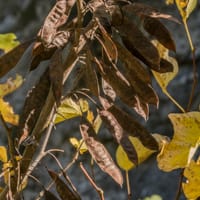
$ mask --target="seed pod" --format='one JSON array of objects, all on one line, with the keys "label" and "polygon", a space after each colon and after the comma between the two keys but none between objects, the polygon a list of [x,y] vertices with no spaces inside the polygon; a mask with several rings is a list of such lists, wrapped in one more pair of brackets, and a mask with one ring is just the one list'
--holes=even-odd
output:
[{"label": "seed pod", "polygon": [[121,186],[122,186],[123,182],[123,178],[121,173],[118,167],[116,166],[109,153],[106,149],[103,144],[96,140],[94,137],[90,136],[95,134],[93,128],[88,123],[86,124],[81,124],[80,126],[80,130],[81,134],[90,153],[92,157],[101,169],[108,174]]},{"label": "seed pod", "polygon": [[158,150],[158,144],[151,134],[141,125],[128,114],[117,107],[113,105],[107,110],[111,113],[112,113],[123,129],[130,135],[134,137],[136,137],[141,141],[143,145],[150,149],[154,150]]}]

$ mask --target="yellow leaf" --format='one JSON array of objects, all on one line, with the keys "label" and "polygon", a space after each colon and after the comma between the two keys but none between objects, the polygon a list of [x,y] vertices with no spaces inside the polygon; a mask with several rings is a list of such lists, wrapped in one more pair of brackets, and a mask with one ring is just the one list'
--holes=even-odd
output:
[{"label": "yellow leaf", "polygon": [[174,0],[165,0],[165,1],[167,5],[172,4],[174,4]]},{"label": "yellow leaf", "polygon": [[197,5],[197,0],[189,0],[187,5],[186,12],[186,17],[187,19],[196,7]]},{"label": "yellow leaf", "polygon": [[184,173],[184,175],[187,179],[186,183],[184,183],[182,184],[184,193],[188,200],[189,199],[198,199],[196,198],[200,197],[200,163],[194,163],[196,162],[192,160],[189,166],[185,168]]},{"label": "yellow leaf", "polygon": [[5,147],[4,146],[0,146],[0,161],[4,163],[7,162],[7,151]]},{"label": "yellow leaf", "polygon": [[98,114],[94,121],[92,125],[96,133],[98,133],[99,130],[101,126],[102,122],[101,118]]},{"label": "yellow leaf", "polygon": [[7,122],[11,124],[16,125],[18,124],[19,116],[15,114],[14,113],[12,107],[8,104],[10,103],[5,102],[4,100],[0,98],[0,112],[3,117],[3,119]]},{"label": "yellow leaf", "polygon": [[58,109],[58,113],[55,120],[55,123],[59,123],[65,120],[80,116],[82,116],[82,114],[83,112],[87,112],[89,108],[88,102],[86,100],[80,99],[76,102],[77,101],[72,100],[72,98],[66,98],[62,103],[60,107]]},{"label": "yellow leaf", "polygon": [[187,5],[187,1],[189,0],[176,0],[176,4],[180,14],[184,20],[185,16],[186,18],[186,14],[185,9]]},{"label": "yellow leaf", "polygon": [[87,151],[87,147],[84,141],[82,140],[84,139],[79,140],[76,138],[72,137],[68,140],[70,140],[70,142],[80,153],[81,154],[85,153]]},{"label": "yellow leaf", "polygon": [[23,80],[22,76],[18,75],[17,74],[15,79],[11,78],[10,78],[5,82],[7,83],[0,84],[0,98],[4,97],[6,95],[11,93],[17,89],[19,87],[20,87],[23,82]]},{"label": "yellow leaf", "polygon": [[8,34],[0,34],[0,49],[4,50],[6,52],[10,51],[12,49],[18,45],[19,45],[19,41],[16,40],[17,38],[15,34],[11,33],[6,33]]},{"label": "yellow leaf", "polygon": [[166,144],[162,152],[157,156],[158,164],[159,168],[165,171],[170,171],[179,168],[183,168],[187,166],[195,152],[194,149],[198,146],[200,135],[200,112],[187,112],[189,113],[177,114],[169,114],[169,117],[173,125],[174,131],[174,135],[170,143]]},{"label": "yellow leaf", "polygon": [[[131,136],[129,136],[129,138],[136,150],[138,157],[138,164],[142,163],[144,161],[151,155],[156,151],[152,150],[151,150],[147,148],[141,143],[139,139]],[[130,170],[136,166],[129,160],[127,155],[123,149],[121,145],[119,145],[116,151],[116,159],[119,166],[123,169],[127,171],[128,170]],[[161,138],[163,138],[163,140],[165,140],[164,137],[158,134],[152,134],[154,137],[160,144],[163,142]],[[163,145],[159,145],[161,146]]]},{"label": "yellow leaf", "polygon": [[1,187],[0,187],[0,193],[5,189]]},{"label": "yellow leaf", "polygon": [[94,116],[92,111],[88,110],[87,113],[87,119],[92,125],[94,118]]},{"label": "yellow leaf", "polygon": [[155,194],[149,197],[146,197],[142,200],[162,200],[162,197],[158,195]]},{"label": "yellow leaf", "polygon": [[168,84],[172,81],[177,74],[178,72],[178,64],[176,60],[172,57],[171,57],[167,54],[169,53],[168,49],[163,46],[163,45],[156,41],[153,41],[154,45],[156,46],[161,57],[170,62],[173,66],[173,71],[171,72],[161,73],[155,72],[157,71],[152,70],[152,72],[157,82],[163,91],[167,90],[167,88]]}]

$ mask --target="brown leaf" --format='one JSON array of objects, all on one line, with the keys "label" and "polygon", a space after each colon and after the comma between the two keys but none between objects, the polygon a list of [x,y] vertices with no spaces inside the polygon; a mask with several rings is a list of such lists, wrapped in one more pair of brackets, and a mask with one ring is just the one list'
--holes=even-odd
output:
[{"label": "brown leaf", "polygon": [[110,67],[96,60],[97,65],[99,68],[99,70],[103,78],[104,79],[109,83],[120,98],[123,102],[132,107],[134,107],[137,103],[137,101],[135,97],[135,92],[128,81],[127,80],[120,71],[112,67]]},{"label": "brown leaf", "polygon": [[92,157],[98,165],[104,172],[108,174],[121,186],[122,186],[123,182],[123,178],[121,173],[117,166],[116,166],[109,153],[106,149],[103,144],[98,141],[93,137],[90,135],[96,135],[93,129],[89,123],[85,124],[81,124],[80,126],[80,130],[81,134],[90,153]]},{"label": "brown leaf", "polygon": [[123,148],[130,160],[136,165],[138,164],[138,160],[137,153],[131,142],[130,142],[128,137],[126,133],[125,133],[123,128],[122,128],[120,124],[116,119],[113,114],[106,110],[101,110],[99,113],[103,121],[106,125],[108,128],[110,132],[116,140],[118,144],[120,144]]},{"label": "brown leaf", "polygon": [[51,58],[51,57],[54,53],[56,49],[56,48],[45,49],[45,48],[41,42],[35,42],[34,47],[33,45],[32,56],[30,67],[30,70],[34,70],[40,63],[40,62],[48,59]]},{"label": "brown leaf", "polygon": [[90,51],[87,51],[86,63],[85,70],[86,76],[86,80],[88,87],[94,96],[95,95],[97,98],[99,95],[99,87],[98,78],[94,67],[95,67],[92,62],[92,56]]},{"label": "brown leaf", "polygon": [[44,196],[45,200],[59,200],[52,192],[45,190],[44,191]]},{"label": "brown leaf", "polygon": [[160,18],[169,20],[180,24],[180,23],[177,19],[172,16],[168,14],[161,13],[156,9],[148,5],[142,4],[143,3],[138,3],[134,2],[133,4],[130,4],[123,6],[122,11],[126,14],[130,14],[130,16],[137,15],[142,18],[142,17],[147,16],[154,18]]},{"label": "brown leaf", "polygon": [[142,117],[146,120],[148,119],[149,115],[149,107],[148,103],[144,102],[143,101],[143,100],[138,97],[136,97],[137,101],[137,106],[134,107],[134,110]]},{"label": "brown leaf", "polygon": [[18,145],[20,145],[31,133],[36,123],[38,118],[47,98],[50,87],[50,82],[49,80],[48,69],[41,77],[39,81],[29,92],[26,98],[23,109],[23,113],[20,115],[19,126],[19,141]]},{"label": "brown leaf", "polygon": [[66,23],[67,20],[71,10],[75,2],[75,0],[60,0],[56,2],[56,3],[49,13],[45,20],[43,25],[38,34],[38,36],[42,43],[47,49],[54,39],[55,36],[57,32],[57,29],[65,23]]},{"label": "brown leaf", "polygon": [[102,87],[104,95],[108,98],[110,99],[108,100],[115,101],[116,97],[116,94],[112,87],[108,82],[103,79],[101,81],[102,83]]},{"label": "brown leaf", "polygon": [[154,150],[158,150],[158,144],[151,134],[149,134],[147,130],[141,125],[136,121],[128,114],[117,107],[113,105],[107,110],[112,113],[116,119],[120,124],[123,129],[131,136],[136,137],[141,141],[144,146],[150,149]]},{"label": "brown leaf", "polygon": [[115,62],[116,63],[118,56],[117,48],[116,47],[115,43],[114,43],[109,35],[102,25],[99,23],[98,22],[99,29],[101,32],[101,37],[97,37],[98,40],[104,49],[105,52],[109,59],[110,60]]},{"label": "brown leaf", "polygon": [[55,181],[56,189],[59,195],[62,200],[80,200],[80,198],[78,194],[73,191],[72,190],[64,181],[59,178],[58,174],[53,171],[49,170],[48,171],[48,172],[52,179]]},{"label": "brown leaf", "polygon": [[126,64],[126,66],[132,75],[132,76],[137,77],[137,78],[142,80],[147,83],[151,84],[151,78],[149,72],[134,55],[133,55],[121,44],[115,40],[116,41],[114,41],[117,48],[117,50],[119,54],[119,58],[122,62]]},{"label": "brown leaf", "polygon": [[150,66],[157,66],[155,67],[159,69],[160,61],[160,57],[158,52],[156,48],[150,41],[147,37],[145,37],[143,33],[139,29],[137,26],[126,17],[123,18],[123,23],[120,25],[115,26],[115,27],[119,32],[120,36],[121,35],[123,42],[128,50],[134,55],[137,57],[138,55],[146,60],[148,60],[146,61],[152,65]]},{"label": "brown leaf", "polygon": [[161,73],[172,72],[174,67],[173,68],[173,64],[163,58],[161,58],[160,67],[159,71],[157,71]]},{"label": "brown leaf", "polygon": [[145,17],[143,22],[143,26],[146,31],[153,36],[164,46],[170,50],[174,51],[175,53],[176,49],[175,44],[172,38],[170,33],[164,25],[157,19],[149,17]]},{"label": "brown leaf", "polygon": [[62,51],[61,49],[57,49],[51,58],[50,62],[49,71],[49,75],[52,86],[53,93],[56,101],[57,106],[61,105],[60,104],[60,101],[62,93],[63,79],[63,74],[64,72],[62,60]]},{"label": "brown leaf", "polygon": [[138,157],[137,152],[135,148],[129,138],[128,135],[126,135],[123,137],[122,138],[120,142],[120,146],[121,145],[123,149],[126,153],[130,161],[132,161],[137,167],[138,163]]},{"label": "brown leaf", "polygon": [[147,84],[133,74],[131,72],[128,67],[124,70],[126,70],[126,72],[125,74],[128,80],[134,89],[136,93],[142,100],[144,102],[149,104],[158,105],[159,99],[156,93],[153,88],[152,88],[150,84]]},{"label": "brown leaf", "polygon": [[0,78],[2,77],[13,68],[15,67],[15,66],[18,62],[24,53],[25,51],[31,44],[34,40],[30,40],[25,42],[24,42],[19,45],[7,53],[0,57]]}]

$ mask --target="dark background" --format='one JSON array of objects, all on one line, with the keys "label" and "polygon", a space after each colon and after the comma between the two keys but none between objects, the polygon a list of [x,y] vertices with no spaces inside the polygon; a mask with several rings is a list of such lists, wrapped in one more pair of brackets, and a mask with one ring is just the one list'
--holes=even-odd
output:
[{"label": "dark background", "polygon": [[[4,1],[0,1],[0,33],[15,32],[21,42],[36,36],[39,29],[45,18],[55,1],[51,0],[8,0]],[[168,173],[160,171],[157,167],[156,160],[156,156],[154,155],[144,163],[130,172],[130,179],[133,196],[132,200],[142,199],[153,194],[158,194],[165,200],[173,200],[177,191],[180,171],[178,170]],[[163,21],[169,28],[175,40],[177,48],[177,59],[179,63],[180,71],[176,78],[170,83],[169,88],[170,94],[185,108],[188,102],[193,77],[191,55],[189,45],[184,30],[183,25],[178,25],[171,22]],[[171,124],[167,116],[170,113],[179,111],[161,91],[155,82],[154,87],[159,94],[160,100],[160,104],[158,109],[152,108],[149,119],[146,124],[142,121],[151,133],[158,133],[172,137],[173,133]],[[79,137],[78,128],[78,120],[71,120],[58,126],[51,138],[49,146],[52,148],[60,148],[65,150],[65,154],[57,155],[63,164],[69,162],[72,158],[74,150],[68,142],[68,138],[72,136]],[[105,173],[101,172],[99,168],[95,167],[96,180],[99,185],[104,190],[105,200],[122,200],[127,199],[126,194],[126,190],[125,183],[122,189],[113,182]],[[78,165],[74,165],[69,171],[69,175],[80,193],[83,200],[99,199],[96,193],[84,177]],[[200,56],[200,14],[198,6],[189,19],[188,23],[196,50],[196,59],[199,72]],[[39,167],[35,170],[34,175],[45,185],[49,178],[45,170],[45,166],[51,169],[57,169],[55,161],[48,157],[41,162]],[[146,2],[151,5],[158,8],[161,12],[169,13],[181,20],[175,6],[166,6],[163,0],[158,0],[150,1],[136,1],[139,2]],[[7,97],[17,112],[20,112],[27,91],[23,89]],[[42,188],[31,179],[29,185],[24,193],[25,199],[35,199],[36,195]],[[114,156],[114,150],[117,146],[111,140],[105,129],[101,129],[105,137],[105,144]],[[199,110],[200,99],[199,84],[195,96],[192,110]],[[28,77],[29,83],[39,77],[39,73]],[[86,154],[80,159],[87,165],[89,162],[89,158]],[[182,195],[181,200],[185,199]],[[3,132],[1,127],[0,132]]]}]

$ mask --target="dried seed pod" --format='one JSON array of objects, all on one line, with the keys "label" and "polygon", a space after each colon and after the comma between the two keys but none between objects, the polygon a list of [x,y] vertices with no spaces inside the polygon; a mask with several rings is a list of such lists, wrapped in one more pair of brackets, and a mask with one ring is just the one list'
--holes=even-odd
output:
[{"label": "dried seed pod", "polygon": [[116,93],[120,98],[123,102],[132,107],[136,106],[137,105],[137,101],[135,97],[135,92],[131,85],[130,84],[120,71],[115,68],[107,66],[105,63],[101,62],[100,62],[96,60],[97,65],[102,76],[104,80],[110,84]]},{"label": "dried seed pod", "polygon": [[60,178],[58,174],[53,171],[49,170],[48,171],[48,172],[52,179],[55,181],[56,189],[59,195],[62,200],[80,200],[80,197],[77,192],[76,194],[74,190],[73,192],[72,189]]},{"label": "dried seed pod", "polygon": [[118,167],[116,166],[109,153],[106,149],[103,144],[96,140],[94,137],[90,136],[95,134],[93,129],[89,123],[85,124],[81,124],[80,126],[80,130],[81,134],[90,153],[92,157],[101,169],[108,174],[121,186],[122,186],[123,182],[123,178],[121,173]]},{"label": "dried seed pod", "polygon": [[92,58],[91,52],[89,51],[87,51],[86,63],[85,67],[86,81],[89,89],[91,90],[92,94],[96,96],[97,98],[99,95],[99,84],[97,75],[94,67],[95,67],[92,62],[91,60]]},{"label": "dried seed pod", "polygon": [[123,129],[120,124],[116,119],[113,114],[106,110],[100,110],[99,113],[103,121],[106,125],[108,128],[110,132],[116,140],[118,144],[120,144],[124,150],[131,161],[136,165],[138,164],[138,158],[137,153],[135,149],[129,139],[128,136]]},{"label": "dried seed pod", "polygon": [[129,134],[134,137],[136,137],[141,141],[143,145],[150,149],[154,150],[158,150],[158,144],[151,134],[149,134],[147,130],[135,120],[129,115],[120,109],[113,105],[107,110],[112,113],[116,119],[120,124],[123,129]]},{"label": "dried seed pod", "polygon": [[14,68],[26,50],[34,41],[35,40],[30,40],[25,42],[24,42],[20,44],[16,47],[7,53],[1,56],[0,57],[0,78],[4,76],[7,73],[13,68]]},{"label": "dried seed pod", "polygon": [[122,62],[126,63],[126,67],[127,67],[131,74],[139,79],[143,80],[145,82],[150,84],[151,82],[151,78],[149,72],[145,67],[139,60],[138,58],[137,58],[133,55],[121,44],[115,40],[116,41],[114,41],[117,48],[118,54],[119,54],[119,58]]},{"label": "dried seed pod", "polygon": [[137,57],[138,56],[134,53],[136,52],[149,63],[150,63],[150,67],[154,66],[155,67],[158,69],[159,69],[160,61],[160,57],[158,52],[156,48],[147,37],[146,38],[140,29],[131,21],[131,20],[126,17],[123,18],[123,23],[120,25],[115,26],[115,24],[113,24],[116,29],[118,30],[120,35],[121,35],[123,42],[128,50],[134,55]]},{"label": "dried seed pod", "polygon": [[62,51],[61,49],[57,49],[53,55],[50,60],[49,73],[49,75],[52,86],[53,93],[56,101],[57,106],[61,105],[60,104],[60,100],[62,95],[63,79],[63,74],[64,72],[62,58]]},{"label": "dried seed pod", "polygon": [[144,17],[143,24],[144,29],[150,34],[156,38],[161,44],[170,50],[176,51],[175,43],[174,42],[172,38],[170,33],[164,25],[157,19],[149,17]]},{"label": "dried seed pod", "polygon": [[42,43],[47,49],[54,39],[55,36],[57,32],[57,29],[65,23],[66,23],[67,20],[71,10],[75,2],[75,0],[58,0],[52,9],[49,13],[45,20],[43,25],[38,34],[38,36]]},{"label": "dried seed pod", "polygon": [[50,82],[48,73],[48,69],[41,77],[39,81],[29,92],[26,98],[25,103],[23,109],[23,113],[20,115],[19,126],[19,145],[29,136],[30,136],[33,129],[37,121],[41,111],[46,101],[46,99],[48,95],[50,87]]}]

